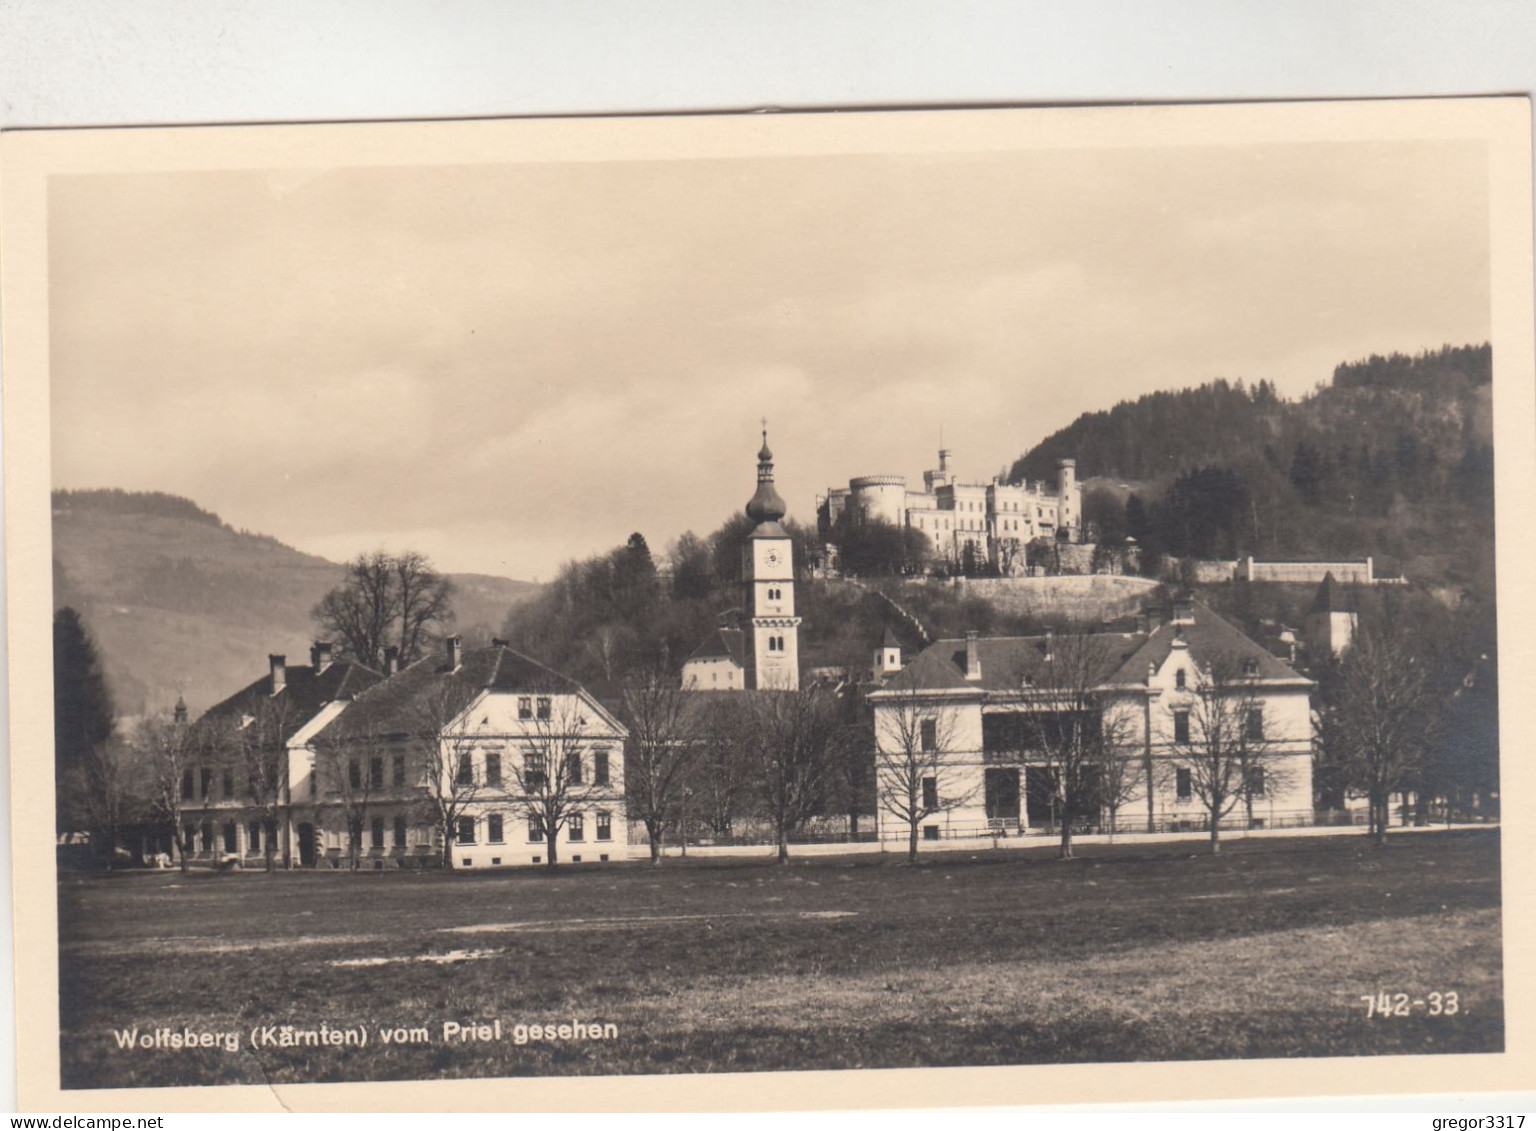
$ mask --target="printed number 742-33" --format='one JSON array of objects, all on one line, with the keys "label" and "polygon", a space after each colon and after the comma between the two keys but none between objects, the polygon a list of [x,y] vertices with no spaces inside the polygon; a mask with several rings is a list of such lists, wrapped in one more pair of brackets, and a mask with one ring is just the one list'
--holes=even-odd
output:
[{"label": "printed number 742-33", "polygon": [[1366,1006],[1366,1018],[1377,1018],[1409,1017],[1418,1011],[1429,1017],[1444,1016],[1454,1016],[1460,1012],[1459,996],[1456,991],[1441,992],[1437,991],[1415,998],[1404,992],[1382,992],[1359,996]]}]

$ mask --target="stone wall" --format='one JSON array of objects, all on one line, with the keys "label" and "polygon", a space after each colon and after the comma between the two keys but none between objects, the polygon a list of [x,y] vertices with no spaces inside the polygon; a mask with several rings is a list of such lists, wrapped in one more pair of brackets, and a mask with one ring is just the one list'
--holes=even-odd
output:
[{"label": "stone wall", "polygon": [[932,581],[926,583],[952,585],[960,592],[984,598],[1000,609],[1017,614],[1042,616],[1057,615],[1088,621],[1097,621],[1137,612],[1157,587],[1157,581],[1139,577],[1100,575],[1009,578],[959,578],[944,582]]}]

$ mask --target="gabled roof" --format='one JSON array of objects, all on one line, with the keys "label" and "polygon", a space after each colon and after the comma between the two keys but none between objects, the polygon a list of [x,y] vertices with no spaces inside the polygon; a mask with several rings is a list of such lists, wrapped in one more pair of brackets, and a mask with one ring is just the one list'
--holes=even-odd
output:
[{"label": "gabled roof", "polygon": [[1060,679],[1052,665],[1064,663],[1080,664],[1097,686],[1145,686],[1149,663],[1160,668],[1180,640],[1198,665],[1251,664],[1254,677],[1267,682],[1309,683],[1297,672],[1201,603],[1192,601],[1193,617],[1184,623],[1166,623],[1149,633],[1097,633],[977,638],[976,645],[981,674],[978,680],[965,679],[967,641],[953,638],[934,642],[873,696],[911,690],[935,691],[1016,692],[1028,686],[1048,687]]},{"label": "gabled roof", "polygon": [[688,657],[688,661],[728,659],[740,666],[744,665],[743,631],[739,628],[721,627],[704,640]]},{"label": "gabled roof", "polygon": [[1202,667],[1253,663],[1253,676],[1262,681],[1284,681],[1309,682],[1287,664],[1200,602],[1189,602],[1194,614],[1192,623],[1165,623],[1148,635],[1141,646],[1111,678],[1109,682],[1119,684],[1145,683],[1149,663],[1160,668],[1174,648],[1176,639],[1182,639],[1195,663]]},{"label": "gabled roof", "polygon": [[1108,682],[1146,638],[1142,636],[1105,633],[1068,635],[1061,634],[1006,637],[982,637],[975,641],[982,678],[973,681],[965,678],[967,641],[963,639],[942,639],[933,644],[884,685],[889,690],[940,690],[1016,691],[1026,686],[1026,676],[1032,686],[1048,686],[1057,678],[1051,665],[1063,663],[1069,651],[1073,665],[1082,664],[1092,685]]},{"label": "gabled roof", "polygon": [[254,714],[259,704],[270,701],[281,707],[282,738],[284,742],[315,717],[327,703],[355,698],[384,679],[381,674],[366,666],[349,660],[341,660],[328,665],[318,672],[313,666],[293,665],[285,666],[285,685],[277,695],[273,696],[273,680],[270,672],[207,710],[197,722],[202,725]]},{"label": "gabled roof", "polygon": [[432,653],[358,695],[344,718],[347,729],[364,728],[387,734],[406,734],[421,730],[429,715],[439,712],[458,713],[482,692],[545,694],[574,694],[584,691],[579,683],[508,647],[497,645],[462,651],[458,667],[449,670],[444,652]]}]

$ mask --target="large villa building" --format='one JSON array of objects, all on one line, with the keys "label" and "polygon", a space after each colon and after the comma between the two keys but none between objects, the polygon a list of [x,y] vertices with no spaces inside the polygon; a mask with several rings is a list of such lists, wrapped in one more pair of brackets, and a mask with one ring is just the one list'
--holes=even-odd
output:
[{"label": "large villa building", "polygon": [[932,802],[921,829],[928,840],[977,834],[1014,835],[1057,824],[1062,760],[1051,741],[1067,727],[1080,726],[1107,740],[1092,769],[1103,781],[1102,798],[1084,824],[1130,831],[1179,831],[1206,828],[1213,781],[1224,795],[1222,819],[1238,829],[1310,823],[1313,816],[1311,682],[1197,601],[1174,601],[1167,619],[1138,632],[952,639],[935,641],[869,695],[882,774],[892,773],[911,742],[926,769],[921,786]]},{"label": "large villa building", "polygon": [[[269,851],[283,867],[350,866],[354,851],[364,869],[436,864],[448,858],[455,869],[544,864],[552,848],[563,861],[626,859],[629,851],[623,788],[623,727],[606,708],[579,685],[498,641],[488,648],[465,650],[455,635],[440,650],[396,671],[392,655],[381,674],[351,663],[329,664],[324,645],[317,645],[310,667],[288,667],[283,656],[270,657],[270,673],[207,712],[196,725],[213,739],[206,764],[189,768],[183,782],[183,831],[197,859],[257,865]],[[250,766],[241,764],[239,735],[258,730],[274,778],[268,798],[253,795]]]}]

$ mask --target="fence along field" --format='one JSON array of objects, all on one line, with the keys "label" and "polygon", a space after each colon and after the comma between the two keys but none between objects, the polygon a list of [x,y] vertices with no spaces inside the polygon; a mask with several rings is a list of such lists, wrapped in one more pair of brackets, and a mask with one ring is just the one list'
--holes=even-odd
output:
[{"label": "fence along field", "polygon": [[[1056,861],[1050,849],[932,853],[915,869],[888,855],[823,856],[782,869],[767,862],[671,860],[666,865],[470,874],[130,874],[64,877],[61,887],[61,1080],[65,1087],[281,1082],[1493,1051],[1503,1048],[1497,830],[1420,833],[1374,849],[1363,836],[1236,841],[1214,858],[1193,844],[1083,845],[1079,860]],[[236,1047],[170,1047],[172,1034],[233,1034]],[[1379,994],[1443,1003],[1383,1014]]]}]

